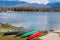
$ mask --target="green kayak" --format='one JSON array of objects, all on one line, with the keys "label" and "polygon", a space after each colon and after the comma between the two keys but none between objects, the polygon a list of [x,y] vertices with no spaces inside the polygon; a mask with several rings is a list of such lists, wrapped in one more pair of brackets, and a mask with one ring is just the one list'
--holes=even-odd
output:
[{"label": "green kayak", "polygon": [[22,35],[22,37],[27,37],[35,33],[41,31],[39,30],[33,30],[35,31],[28,32]]}]

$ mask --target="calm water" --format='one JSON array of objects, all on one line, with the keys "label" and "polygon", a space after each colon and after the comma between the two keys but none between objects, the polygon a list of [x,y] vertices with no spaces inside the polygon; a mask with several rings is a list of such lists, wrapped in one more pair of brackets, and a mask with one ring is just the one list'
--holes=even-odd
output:
[{"label": "calm water", "polygon": [[18,27],[22,26],[26,28],[29,27],[27,28],[37,29],[41,29],[48,30],[55,29],[53,30],[58,29],[60,29],[60,12],[11,12],[9,13],[0,13],[0,23],[8,23]]}]

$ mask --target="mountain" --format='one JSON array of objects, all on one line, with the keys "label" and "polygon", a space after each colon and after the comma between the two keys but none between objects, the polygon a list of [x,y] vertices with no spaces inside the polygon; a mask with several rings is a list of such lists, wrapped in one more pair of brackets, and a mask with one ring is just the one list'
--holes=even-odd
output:
[{"label": "mountain", "polygon": [[15,6],[28,6],[38,8],[42,7],[43,5],[35,3],[27,3],[23,4],[19,4]]},{"label": "mountain", "polygon": [[27,2],[22,1],[0,1],[0,6],[14,6],[18,4],[23,4]]},{"label": "mountain", "polygon": [[45,6],[54,7],[60,7],[60,2],[56,2],[52,3],[49,3]]},{"label": "mountain", "polygon": [[37,8],[44,7],[60,7],[60,2],[56,2],[45,4],[47,5],[35,3],[30,3],[23,1],[0,1],[0,7],[7,6],[28,6]]},{"label": "mountain", "polygon": [[29,6],[38,8],[44,5],[41,4],[33,3],[30,3],[22,1],[0,1],[0,7],[3,6]]}]

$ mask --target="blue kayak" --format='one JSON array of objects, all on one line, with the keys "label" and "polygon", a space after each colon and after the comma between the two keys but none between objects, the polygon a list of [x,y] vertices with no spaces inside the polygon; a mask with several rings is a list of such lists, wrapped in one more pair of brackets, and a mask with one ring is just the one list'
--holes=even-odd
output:
[{"label": "blue kayak", "polygon": [[6,32],[2,35],[4,36],[11,35],[15,35],[19,33],[23,34],[21,33],[32,31],[30,30],[14,30],[16,31]]}]

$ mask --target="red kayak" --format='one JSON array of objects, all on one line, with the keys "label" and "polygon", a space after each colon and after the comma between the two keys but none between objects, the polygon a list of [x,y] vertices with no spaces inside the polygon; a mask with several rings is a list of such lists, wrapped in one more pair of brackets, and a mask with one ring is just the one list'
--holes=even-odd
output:
[{"label": "red kayak", "polygon": [[31,36],[28,37],[28,40],[29,40],[42,35],[43,31],[39,32],[35,32],[37,33],[31,35]]}]

